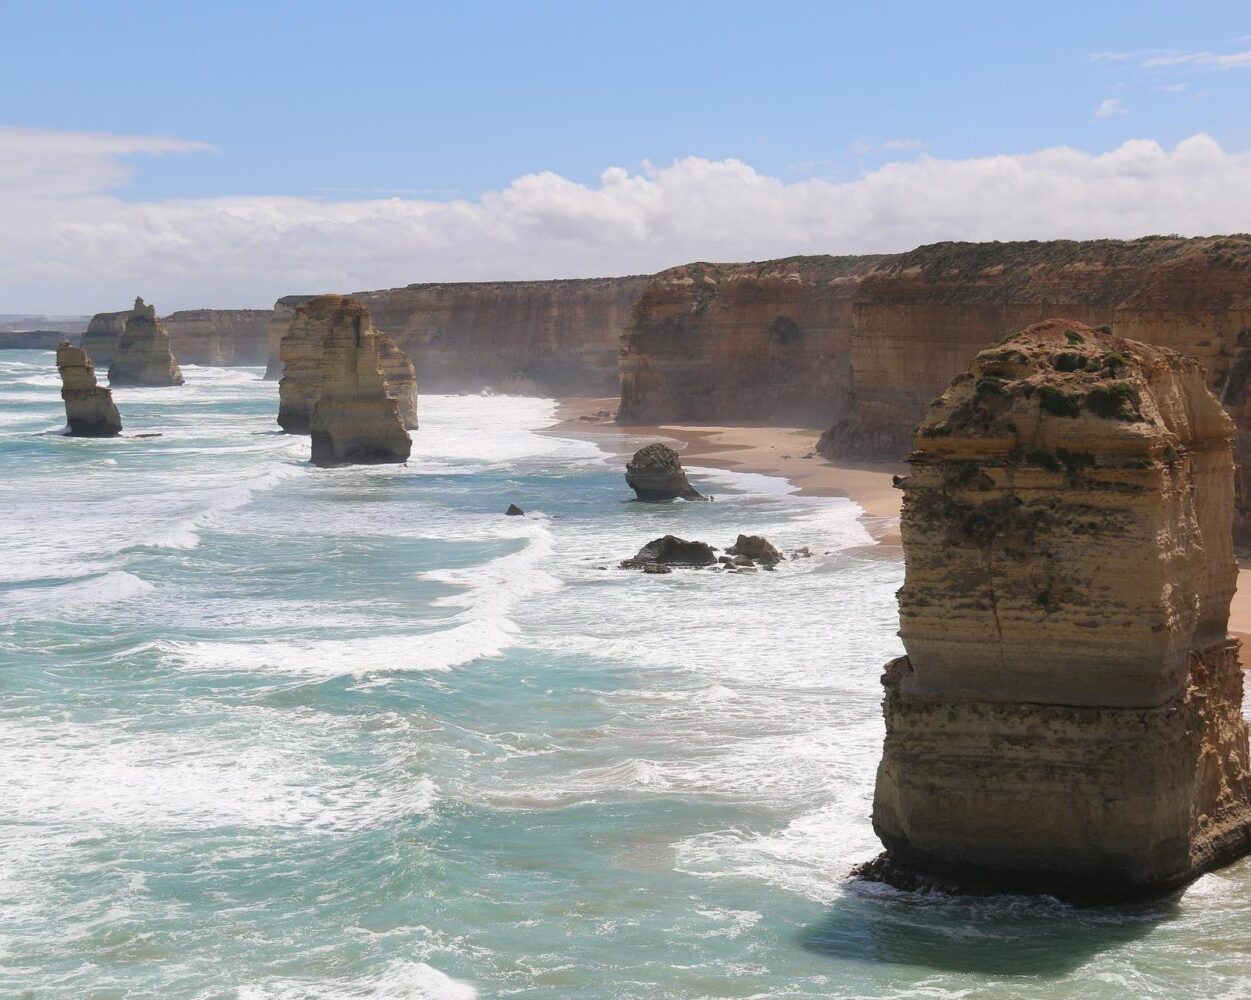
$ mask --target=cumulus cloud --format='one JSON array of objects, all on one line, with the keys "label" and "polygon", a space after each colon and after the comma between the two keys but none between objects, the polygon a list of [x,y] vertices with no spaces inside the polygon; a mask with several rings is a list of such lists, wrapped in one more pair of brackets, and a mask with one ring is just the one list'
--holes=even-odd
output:
[{"label": "cumulus cloud", "polygon": [[605,169],[597,184],[583,185],[551,172],[532,173],[475,199],[439,200],[395,197],[336,201],[266,195],[127,202],[110,193],[128,172],[121,156],[195,152],[204,146],[175,139],[48,133],[0,129],[0,311],[88,312],[121,306],[140,293],[166,311],[195,306],[266,306],[281,294],[385,287],[419,281],[541,278],[643,273],[691,260],[749,260],[797,254],[895,251],[938,240],[1123,237],[1162,232],[1197,234],[1251,229],[1251,154],[1228,152],[1207,135],[1193,136],[1169,150],[1150,140],[1132,140],[1105,154],[1060,147],[1022,154],[950,160],[924,155],[884,165],[850,181],[778,179],[737,160],[683,159],[667,165]]},{"label": "cumulus cloud", "polygon": [[1092,113],[1093,120],[1103,120],[1118,115],[1123,115],[1127,113],[1121,98],[1105,98],[1096,107]]}]

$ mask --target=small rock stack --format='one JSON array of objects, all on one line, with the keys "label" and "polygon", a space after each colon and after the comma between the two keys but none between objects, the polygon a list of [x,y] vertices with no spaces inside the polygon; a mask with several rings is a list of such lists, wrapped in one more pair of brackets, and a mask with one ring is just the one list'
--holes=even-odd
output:
[{"label": "small rock stack", "polygon": [[677,452],[665,445],[657,443],[640,448],[627,463],[625,475],[627,483],[640,501],[661,502],[675,499],[698,500],[706,499],[691,487],[683,470]]},{"label": "small rock stack", "polygon": [[122,429],[120,417],[109,389],[98,385],[91,360],[83,349],[63,342],[57,346],[56,362],[62,383],[61,393],[65,406],[69,436],[94,437],[116,437]]},{"label": "small rock stack", "polygon": [[171,351],[169,335],[163,323],[157,319],[154,306],[144,304],[143,298],[136,298],[134,307],[126,322],[124,331],[118,341],[108,375],[111,386],[177,386],[185,384],[182,372]]}]

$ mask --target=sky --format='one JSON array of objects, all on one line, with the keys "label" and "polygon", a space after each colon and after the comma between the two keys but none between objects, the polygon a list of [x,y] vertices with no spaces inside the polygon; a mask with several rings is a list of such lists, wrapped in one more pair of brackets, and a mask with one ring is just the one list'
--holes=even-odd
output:
[{"label": "sky", "polygon": [[799,254],[897,251],[937,240],[1037,239],[1251,231],[1251,6],[1243,2],[872,2],[632,2],[70,3],[0,1],[0,312],[84,313],[121,308],[141,293],[163,312],[195,307],[267,307],[281,294],[378,288],[425,281],[574,277],[649,272],[692,260],[747,260]]}]

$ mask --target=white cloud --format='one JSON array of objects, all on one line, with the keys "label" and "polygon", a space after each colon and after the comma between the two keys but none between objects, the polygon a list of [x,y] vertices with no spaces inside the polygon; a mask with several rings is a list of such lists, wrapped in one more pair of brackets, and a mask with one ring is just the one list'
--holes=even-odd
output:
[{"label": "white cloud", "polygon": [[1251,230],[1251,154],[1225,152],[1212,138],[1199,134],[1167,150],[1151,140],[1133,140],[1101,155],[1063,146],[1022,154],[948,160],[926,155],[886,164],[850,181],[778,179],[738,161],[691,158],[633,171],[611,166],[594,186],[579,184],[549,171],[527,175],[474,200],[435,201],[400,197],[351,201],[265,196],[124,202],[108,192],[127,172],[116,158],[140,152],[185,152],[204,147],[171,139],[73,135],[0,129],[0,312],[86,312],[123,306],[140,293],[165,311],[196,306],[265,306],[284,293],[388,287],[417,281],[539,278],[643,273],[690,260],[750,260],[798,254],[896,251],[936,240],[1125,237],[1164,232],[1195,234]]},{"label": "white cloud", "polygon": [[1127,113],[1121,98],[1105,98],[1096,107],[1092,113],[1093,120],[1104,120],[1111,117],[1119,115],[1123,115]]},{"label": "white cloud", "polygon": [[1221,70],[1251,68],[1251,50],[1222,53],[1207,51],[1161,50],[1140,50],[1136,51],[1092,53],[1089,58],[1096,62],[1133,62],[1141,68],[1153,69],[1175,67],[1196,67]]}]

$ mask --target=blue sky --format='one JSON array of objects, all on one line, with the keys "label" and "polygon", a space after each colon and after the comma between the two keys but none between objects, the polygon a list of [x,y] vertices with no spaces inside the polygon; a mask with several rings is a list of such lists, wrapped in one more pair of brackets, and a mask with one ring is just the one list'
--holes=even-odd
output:
[{"label": "blue sky", "polygon": [[139,292],[167,309],[211,305],[260,306],[291,292],[372,288],[415,281],[561,277],[646,272],[686,261],[760,259],[798,253],[894,251],[941,239],[1078,238],[1251,230],[1251,6],[1245,3],[1060,2],[490,3],[22,3],[0,2],[0,312],[118,309]]},{"label": "blue sky", "polygon": [[[1168,145],[1196,132],[1207,132],[1228,148],[1251,148],[1251,69],[1143,68],[1134,61],[1093,61],[1092,53],[1161,50],[1221,53],[1251,48],[1251,6],[1244,3],[1057,2],[915,3],[634,3],[7,3],[0,80],[0,122],[37,127],[177,136],[214,145],[212,155],[144,161],[126,198],[247,194],[358,197],[376,192],[471,197],[539,169],[590,183],[608,166],[668,162],[681,157],[738,158],[771,175],[846,178],[881,162],[921,150],[945,158],[1027,151],[1058,144],[1105,150],[1128,138],[1147,136]],[[1105,99],[1125,113],[1091,117]]]}]

